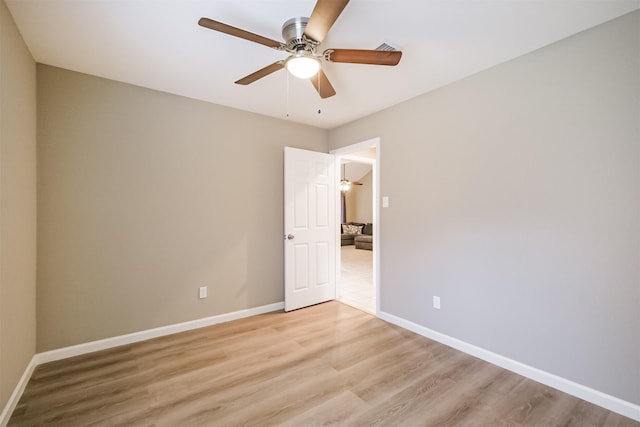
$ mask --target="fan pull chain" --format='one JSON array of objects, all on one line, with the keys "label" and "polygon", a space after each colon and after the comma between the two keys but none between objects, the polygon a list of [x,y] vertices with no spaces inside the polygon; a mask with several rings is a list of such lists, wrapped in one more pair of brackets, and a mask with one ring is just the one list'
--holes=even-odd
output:
[{"label": "fan pull chain", "polygon": [[289,118],[290,97],[290,93],[289,74],[291,73],[287,72],[286,73],[286,117]]},{"label": "fan pull chain", "polygon": [[[319,96],[322,92],[321,91],[321,82],[320,75],[321,69],[316,75],[318,80],[317,81],[318,90],[318,94]],[[321,114],[321,110],[319,105],[318,107],[317,114]]]}]

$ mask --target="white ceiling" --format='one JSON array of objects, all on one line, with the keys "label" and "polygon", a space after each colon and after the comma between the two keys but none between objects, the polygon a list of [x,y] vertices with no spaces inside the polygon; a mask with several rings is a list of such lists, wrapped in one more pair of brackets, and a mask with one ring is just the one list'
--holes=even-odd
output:
[{"label": "white ceiling", "polygon": [[483,70],[639,8],[639,0],[352,0],[338,19],[321,47],[375,49],[383,40],[403,50],[402,61],[395,67],[324,63],[324,69],[338,94],[322,101],[310,83],[289,77],[283,69],[248,86],[234,85],[237,79],[285,57],[286,53],[197,26],[199,17],[208,17],[277,40],[281,40],[281,26],[288,18],[309,15],[316,2],[312,0],[5,0],[35,60],[42,63],[322,128],[332,128],[380,110]]},{"label": "white ceiling", "polygon": [[360,181],[367,174],[372,171],[372,165],[369,163],[360,163],[347,161],[343,163],[341,174],[341,178],[346,179],[350,181]]}]

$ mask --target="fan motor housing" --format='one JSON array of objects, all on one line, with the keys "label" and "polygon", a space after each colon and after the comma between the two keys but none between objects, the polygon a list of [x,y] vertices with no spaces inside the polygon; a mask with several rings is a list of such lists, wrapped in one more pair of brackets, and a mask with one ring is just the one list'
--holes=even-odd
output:
[{"label": "fan motor housing", "polygon": [[311,51],[313,47],[309,42],[304,33],[309,20],[309,17],[298,17],[287,20],[282,27],[282,35],[288,50],[293,51],[307,50]]}]

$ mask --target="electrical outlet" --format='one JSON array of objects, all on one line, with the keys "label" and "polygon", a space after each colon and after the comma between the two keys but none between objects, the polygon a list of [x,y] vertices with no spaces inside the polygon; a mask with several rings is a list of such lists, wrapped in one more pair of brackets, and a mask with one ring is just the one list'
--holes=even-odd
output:
[{"label": "electrical outlet", "polygon": [[207,298],[207,287],[205,286],[203,286],[199,288],[199,298],[202,299]]},{"label": "electrical outlet", "polygon": [[438,309],[442,308],[441,307],[440,301],[440,297],[438,296],[433,296],[433,308]]}]

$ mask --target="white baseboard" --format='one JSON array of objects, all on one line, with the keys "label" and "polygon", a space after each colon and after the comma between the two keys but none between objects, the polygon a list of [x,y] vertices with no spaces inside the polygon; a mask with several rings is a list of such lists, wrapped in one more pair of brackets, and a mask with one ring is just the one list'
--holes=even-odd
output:
[{"label": "white baseboard", "polygon": [[527,365],[511,359],[430,329],[407,320],[379,310],[378,317],[381,319],[423,336],[451,347],[528,378],[617,413],[640,422],[640,406],[574,382],[558,376]]},{"label": "white baseboard", "polygon": [[0,427],[4,427],[7,425],[11,415],[16,407],[23,393],[30,378],[38,364],[35,355],[34,355],[27,366],[14,390],[1,413],[0,414]]},{"label": "white baseboard", "polygon": [[281,302],[272,304],[208,317],[204,318],[156,328],[133,333],[99,340],[40,353],[35,356],[38,364],[41,364],[93,352],[128,344],[177,333],[252,316],[283,309],[284,303]]},{"label": "white baseboard", "polygon": [[284,301],[272,304],[266,305],[208,317],[124,335],[109,338],[35,354],[27,367],[0,415],[0,427],[5,427],[21,396],[33,372],[38,365],[49,362],[89,353],[149,339],[186,331],[270,312],[284,309]]}]

